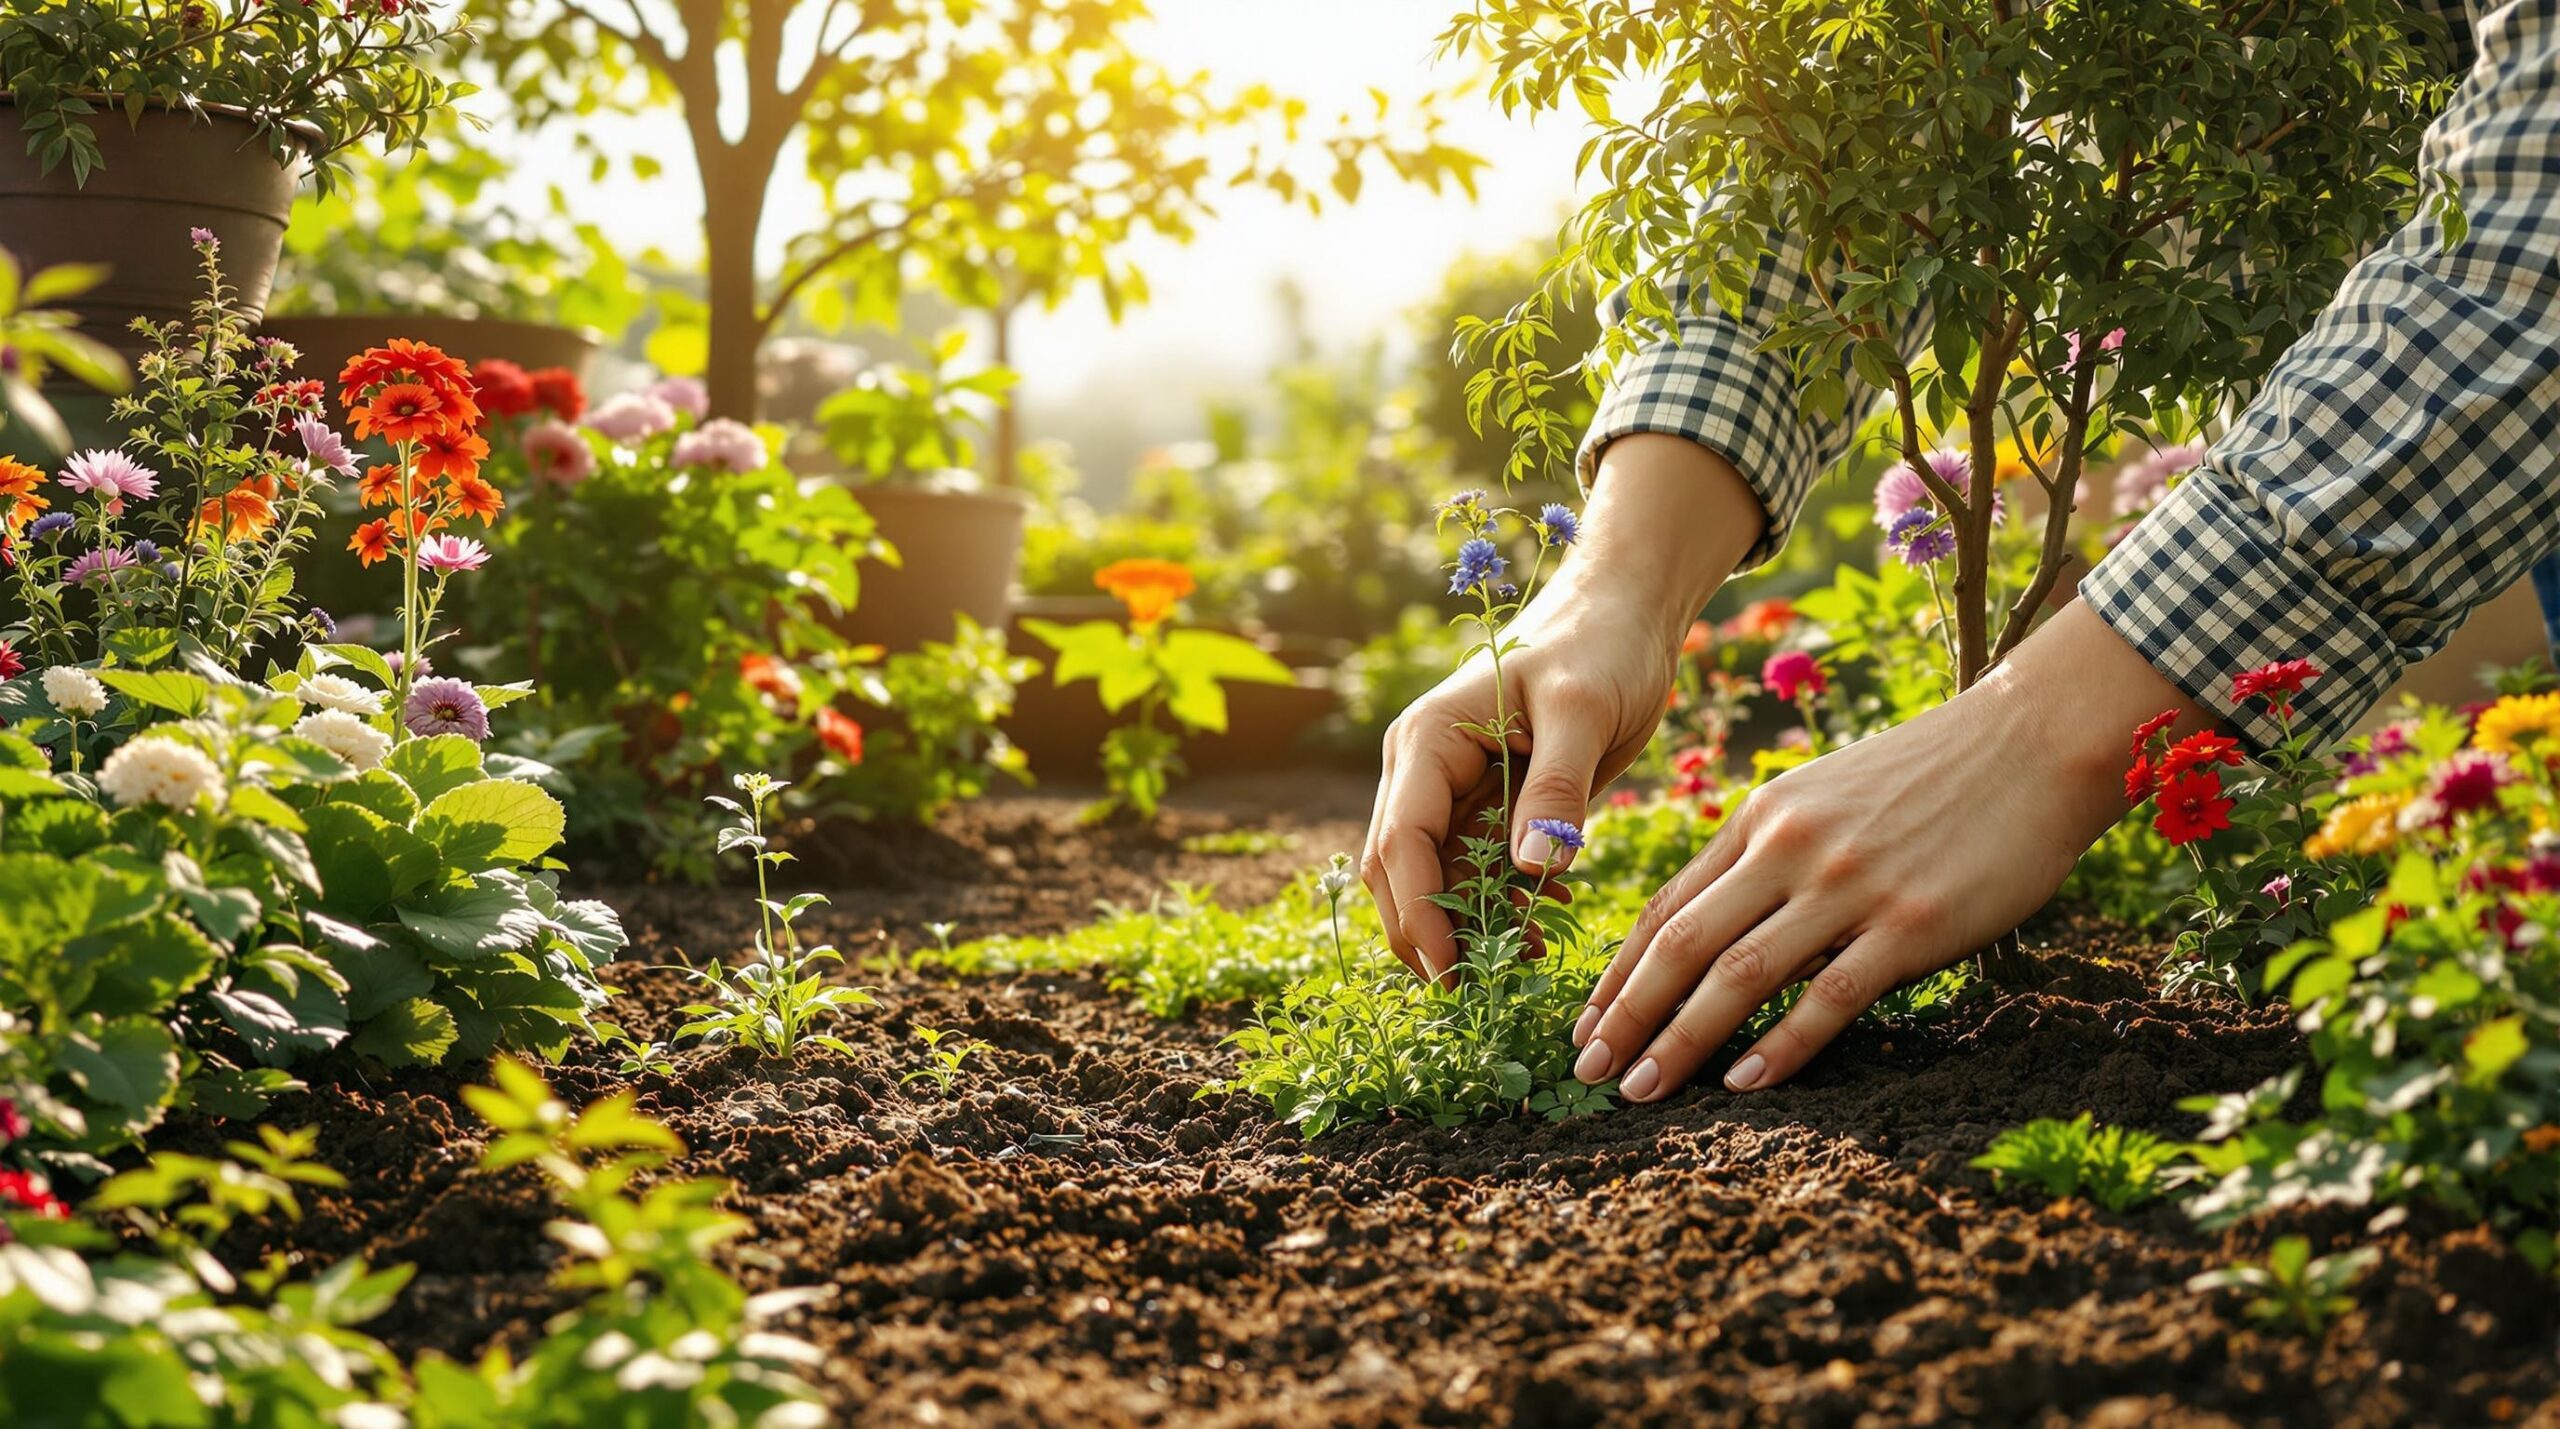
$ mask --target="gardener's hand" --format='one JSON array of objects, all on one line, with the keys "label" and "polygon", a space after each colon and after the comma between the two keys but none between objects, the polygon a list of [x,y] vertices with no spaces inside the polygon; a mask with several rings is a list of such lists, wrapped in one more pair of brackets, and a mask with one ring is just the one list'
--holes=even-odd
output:
[{"label": "gardener's hand", "polygon": [[2070,604],[1971,691],[1896,728],[1792,770],[1753,793],[1705,850],[1651,900],[1610,965],[1575,1030],[1578,1078],[1591,1083],[1616,1075],[1629,1101],[1654,1101],[1679,1089],[1761,1005],[1790,984],[1812,977],[1796,1007],[1724,1073],[1728,1089],[1745,1092],[1784,1082],[1886,990],[1944,967],[2012,930],[2058,889],[2079,855],[2124,812],[2121,775],[2132,728],[2161,710],[2181,709],[2184,723],[2201,723],[2192,704],[2082,605]]},{"label": "gardener's hand", "polygon": [[1501,797],[1502,763],[1493,744],[1464,726],[1493,726],[1500,711],[1512,717],[1513,772],[1520,780],[1508,834],[1516,863],[1533,872],[1559,871],[1570,856],[1527,825],[1534,818],[1582,822],[1594,791],[1626,768],[1654,732],[1670,692],[1678,643],[1693,615],[1760,533],[1765,515],[1746,485],[1721,458],[1682,438],[1646,435],[1623,438],[1608,447],[1575,549],[1501,636],[1518,645],[1502,657],[1503,692],[1497,702],[1491,660],[1480,654],[1397,717],[1384,742],[1382,781],[1361,861],[1362,878],[1380,908],[1393,951],[1420,976],[1443,976],[1458,960],[1450,918],[1429,899],[1452,883],[1463,838],[1485,834],[1481,814]]}]

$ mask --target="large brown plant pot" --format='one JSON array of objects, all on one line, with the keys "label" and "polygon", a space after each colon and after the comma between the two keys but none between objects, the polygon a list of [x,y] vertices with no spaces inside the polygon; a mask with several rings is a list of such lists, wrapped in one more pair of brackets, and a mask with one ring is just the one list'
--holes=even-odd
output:
[{"label": "large brown plant pot", "polygon": [[955,630],[955,615],[966,614],[983,626],[1003,629],[1012,610],[1012,588],[1021,553],[1027,504],[1014,492],[958,493],[878,485],[857,488],[855,497],[874,518],[879,535],[898,552],[899,565],[868,559],[859,566],[860,589],[856,608],[838,626],[855,643],[879,645],[893,651],[914,649],[927,641],[949,641]]},{"label": "large brown plant pot", "polygon": [[[1192,774],[1256,772],[1298,766],[1309,760],[1308,735],[1341,706],[1325,665],[1296,663],[1286,646],[1277,653],[1297,670],[1299,683],[1288,686],[1242,683],[1227,684],[1229,726],[1225,732],[1186,735],[1178,753]],[[1075,787],[1099,779],[1101,742],[1111,730],[1135,722],[1135,708],[1106,713],[1092,680],[1059,687],[1045,672],[1021,684],[1013,716],[1002,725],[1007,735],[1026,754],[1034,777]],[[1118,616],[1117,602],[1054,598],[1031,602],[1042,616],[1065,622]],[[1009,635],[1012,649],[1051,664],[1056,652],[1017,626]]]},{"label": "large brown plant pot", "polygon": [[15,104],[0,95],[0,243],[28,272],[63,263],[103,264],[109,270],[101,283],[66,303],[84,332],[133,360],[148,346],[129,326],[136,316],[159,322],[183,321],[203,290],[190,230],[204,228],[220,239],[223,274],[237,292],[237,303],[254,319],[268,301],[302,166],[279,164],[249,121],[221,111],[192,116],[164,109],[146,109],[134,123],[105,106],[91,120],[102,158],[84,186],[75,182],[68,158],[47,174],[29,151]]},{"label": "large brown plant pot", "polygon": [[589,379],[602,337],[595,329],[505,320],[408,313],[366,313],[282,316],[267,319],[260,331],[293,344],[302,357],[293,375],[333,382],[349,358],[396,337],[428,343],[470,364],[497,357],[533,370],[556,367],[570,369],[584,382]]}]

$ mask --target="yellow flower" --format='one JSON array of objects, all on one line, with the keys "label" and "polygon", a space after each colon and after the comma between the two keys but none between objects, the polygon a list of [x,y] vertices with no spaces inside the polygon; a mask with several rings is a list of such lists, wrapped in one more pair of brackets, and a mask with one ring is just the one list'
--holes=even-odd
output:
[{"label": "yellow flower", "polygon": [[2032,480],[2036,469],[2040,468],[2049,474],[2054,468],[2055,449],[2051,443],[2037,446],[2031,452],[2018,436],[2014,434],[1999,441],[1996,451],[1995,479],[2002,484]]},{"label": "yellow flower", "polygon": [[2388,848],[2397,836],[2397,816],[2409,800],[2406,794],[2365,795],[2335,809],[2321,827],[2304,845],[2305,854],[2315,859],[2330,859],[2345,853],[2373,854]]},{"label": "yellow flower", "polygon": [[2560,738],[2560,693],[2504,696],[2478,717],[2471,740],[2475,748],[2486,751],[2531,757],[2547,753],[2554,738]]}]

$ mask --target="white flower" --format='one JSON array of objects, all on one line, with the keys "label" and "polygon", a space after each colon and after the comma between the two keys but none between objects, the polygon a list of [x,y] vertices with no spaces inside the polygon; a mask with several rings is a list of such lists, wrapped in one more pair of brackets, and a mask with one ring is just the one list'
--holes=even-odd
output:
[{"label": "white flower", "polygon": [[294,733],[324,748],[361,773],[379,767],[391,746],[391,737],[357,715],[340,709],[326,709],[303,716],[293,727]]},{"label": "white flower", "polygon": [[1355,877],[1352,861],[1346,855],[1335,853],[1327,869],[1318,876],[1318,889],[1328,902],[1338,902],[1350,888]]},{"label": "white flower", "polygon": [[379,714],[382,707],[382,697],[344,676],[324,673],[312,676],[301,683],[291,692],[293,697],[320,710],[343,712],[351,715],[368,716]]},{"label": "white flower", "polygon": [[41,678],[45,694],[56,710],[67,716],[80,717],[94,716],[105,709],[107,699],[106,692],[94,675],[83,669],[66,665],[46,668]]},{"label": "white flower", "polygon": [[201,798],[210,794],[218,804],[224,792],[222,772],[202,750],[167,738],[143,737],[126,744],[110,755],[97,774],[99,786],[121,806],[155,803],[182,810],[194,808]]}]

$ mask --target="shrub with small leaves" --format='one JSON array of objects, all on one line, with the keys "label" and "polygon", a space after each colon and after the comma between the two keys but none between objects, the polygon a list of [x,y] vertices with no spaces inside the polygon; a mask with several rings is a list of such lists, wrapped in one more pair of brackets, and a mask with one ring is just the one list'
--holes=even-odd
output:
[{"label": "shrub with small leaves", "polygon": [[2091,1114],[2085,1112],[2072,1120],[2040,1119],[2000,1134],[1971,1166],[1988,1171],[2004,1186],[2014,1182],[2032,1185],[2059,1199],[2081,1194],[2109,1211],[2120,1212],[2164,1194],[2164,1174],[2183,1153],[2182,1146],[2145,1131],[2121,1126],[2097,1127]]}]

